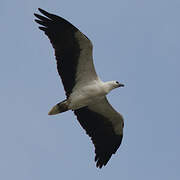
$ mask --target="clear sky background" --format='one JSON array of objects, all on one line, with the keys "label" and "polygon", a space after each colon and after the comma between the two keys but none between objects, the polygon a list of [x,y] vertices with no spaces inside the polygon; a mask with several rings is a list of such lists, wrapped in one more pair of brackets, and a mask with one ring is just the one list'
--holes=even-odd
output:
[{"label": "clear sky background", "polygon": [[[85,179],[90,180],[95,179],[148,180],[180,180],[180,175],[180,56],[180,0],[116,0],[112,1],[82,0],[33,0],[29,1],[21,0],[1,0],[0,13],[0,107],[0,179],[5,180],[60,180]],[[100,170],[95,167],[94,158],[94,148],[89,138],[80,126],[72,112],[68,112],[55,116],[48,116],[47,114],[51,107],[66,97],[57,71],[53,50],[47,37],[37,28],[38,26],[34,21],[33,13],[37,11],[38,7],[61,16],[68,20],[77,27],[91,39],[94,45],[94,59],[97,72],[103,81],[116,80],[125,84],[125,88],[117,89],[111,92],[108,96],[109,100],[117,110],[123,114],[125,122],[124,135],[122,145],[106,166]]]}]

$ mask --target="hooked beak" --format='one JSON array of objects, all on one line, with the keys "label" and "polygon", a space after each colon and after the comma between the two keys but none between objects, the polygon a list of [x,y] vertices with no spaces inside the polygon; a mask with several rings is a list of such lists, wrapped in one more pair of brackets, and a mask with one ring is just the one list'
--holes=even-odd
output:
[{"label": "hooked beak", "polygon": [[120,87],[124,87],[125,85],[120,83],[119,86]]}]

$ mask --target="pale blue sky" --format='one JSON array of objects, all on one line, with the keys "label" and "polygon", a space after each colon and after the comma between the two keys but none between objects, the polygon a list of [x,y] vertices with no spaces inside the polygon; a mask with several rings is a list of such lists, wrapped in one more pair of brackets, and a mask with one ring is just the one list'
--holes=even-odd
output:
[{"label": "pale blue sky", "polygon": [[[0,8],[0,40],[0,83],[0,140],[1,144],[0,151],[0,179],[7,180],[34,180],[85,179],[90,180],[94,179],[149,180],[171,180],[180,180],[180,145],[179,141],[180,133],[180,6],[180,0],[153,0],[149,1],[137,0],[96,1],[72,0],[33,0],[29,1],[19,0],[14,1],[2,0]],[[68,20],[77,27],[91,39],[94,45],[94,57],[96,69],[102,80],[117,80],[125,84],[125,88],[117,89],[109,94],[108,98],[115,108],[123,114],[125,120],[124,137],[121,147],[105,167],[100,170],[95,167],[94,158],[94,148],[89,138],[80,126],[72,112],[67,112],[54,117],[46,115],[50,108],[58,102],[65,98],[63,88],[57,73],[53,50],[46,36],[38,30],[37,25],[34,21],[33,13],[37,11],[38,7],[61,16]]]}]

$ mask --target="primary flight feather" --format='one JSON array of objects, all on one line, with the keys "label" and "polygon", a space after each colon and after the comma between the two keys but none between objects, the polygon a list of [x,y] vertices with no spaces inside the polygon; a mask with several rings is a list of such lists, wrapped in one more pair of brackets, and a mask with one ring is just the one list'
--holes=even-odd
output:
[{"label": "primary flight feather", "polygon": [[50,110],[49,115],[52,115],[64,112],[69,110],[73,110],[79,122],[89,136],[90,136],[95,147],[95,156],[96,166],[100,168],[106,165],[109,160],[119,147],[122,141],[124,124],[122,115],[115,110],[109,103],[106,96],[111,90],[120,87],[125,86],[117,81],[102,82],[97,75],[94,66],[92,52],[93,46],[90,40],[73,25],[61,17],[49,13],[39,8],[39,10],[44,16],[38,14],[34,14],[38,19],[34,20],[41,25],[39,29],[43,31],[48,37],[55,51],[55,55],[57,63],[57,69],[62,81],[66,95],[66,99],[63,101],[57,104]]}]

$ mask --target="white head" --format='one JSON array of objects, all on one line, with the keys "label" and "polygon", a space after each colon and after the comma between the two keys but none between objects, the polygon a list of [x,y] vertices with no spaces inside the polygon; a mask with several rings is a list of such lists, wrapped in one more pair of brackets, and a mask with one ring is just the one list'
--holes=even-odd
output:
[{"label": "white head", "polygon": [[124,84],[120,83],[117,81],[110,81],[112,84],[113,89],[120,87],[124,87]]},{"label": "white head", "polygon": [[120,87],[124,87],[124,84],[122,84],[117,81],[109,81],[105,83],[106,85],[107,91],[109,92],[114,89]]}]

